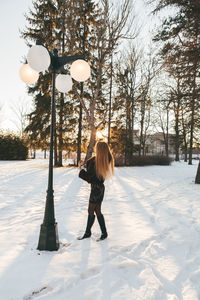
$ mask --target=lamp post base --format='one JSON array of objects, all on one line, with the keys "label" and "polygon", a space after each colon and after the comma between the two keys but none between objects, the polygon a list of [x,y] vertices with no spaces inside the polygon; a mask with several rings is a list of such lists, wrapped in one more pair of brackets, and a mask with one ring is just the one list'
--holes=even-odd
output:
[{"label": "lamp post base", "polygon": [[38,249],[39,250],[57,251],[59,248],[59,240],[58,236],[57,223],[56,223],[52,225],[47,225],[43,224],[41,225],[39,241],[37,250]]}]

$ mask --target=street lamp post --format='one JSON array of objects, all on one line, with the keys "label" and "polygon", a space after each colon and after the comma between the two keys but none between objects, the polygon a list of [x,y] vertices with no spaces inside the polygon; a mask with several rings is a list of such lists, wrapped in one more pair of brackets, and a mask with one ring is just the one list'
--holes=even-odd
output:
[{"label": "street lamp post", "polygon": [[[36,45],[31,48],[27,56],[28,64],[24,65],[20,70],[20,76],[23,81],[28,84],[34,83],[38,80],[37,72],[43,71],[48,68],[52,71],[52,88],[51,111],[50,141],[49,169],[48,180],[48,186],[47,190],[45,210],[43,222],[41,225],[40,232],[39,240],[37,250],[43,250],[54,251],[59,249],[59,240],[58,235],[57,224],[55,219],[54,204],[53,175],[53,149],[54,133],[55,111],[55,89],[56,85],[60,92],[67,92],[71,89],[72,85],[72,81],[70,76],[66,75],[62,77],[57,77],[56,79],[56,74],[64,71],[64,65],[70,62],[74,62],[71,67],[70,71],[72,78],[80,82],[82,82],[88,79],[90,75],[90,67],[85,61],[81,60],[84,56],[80,55],[58,57],[58,53],[57,49],[53,49],[53,53],[49,52],[46,48],[40,45]],[[42,56],[43,61],[41,61],[39,56]]]}]

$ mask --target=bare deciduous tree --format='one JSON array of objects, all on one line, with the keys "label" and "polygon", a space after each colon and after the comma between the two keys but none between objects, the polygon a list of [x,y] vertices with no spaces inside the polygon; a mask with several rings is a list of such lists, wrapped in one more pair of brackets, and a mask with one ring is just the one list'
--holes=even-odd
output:
[{"label": "bare deciduous tree", "polygon": [[[75,85],[75,91],[80,101],[85,112],[90,131],[90,135],[89,144],[87,149],[86,160],[92,155],[93,149],[96,142],[96,134],[97,130],[101,125],[106,123],[108,109],[104,107],[105,94],[103,88],[105,85],[106,76],[109,66],[107,63],[112,53],[117,47],[120,40],[124,38],[133,38],[132,31],[129,22],[131,10],[132,8],[130,0],[124,0],[122,4],[116,9],[115,9],[113,5],[110,6],[109,0],[102,0],[102,12],[99,19],[99,25],[96,32],[96,50],[92,53],[93,59],[91,66],[93,70],[92,74],[93,76],[90,83],[89,87],[91,94],[91,98],[88,105],[80,96]],[[101,114],[100,118],[95,115],[97,104],[101,110]]]},{"label": "bare deciduous tree", "polygon": [[145,149],[147,134],[150,125],[151,109],[152,104],[151,93],[151,85],[153,80],[159,71],[160,67],[157,63],[156,57],[153,54],[151,50],[150,51],[145,65],[145,63],[141,66],[140,85],[138,91],[139,114],[140,131],[139,142],[140,142],[139,149],[139,155],[143,154],[144,156],[145,152]]},{"label": "bare deciduous tree", "polygon": [[18,130],[21,137],[23,137],[25,133],[24,132],[25,129],[27,125],[27,116],[29,112],[29,106],[25,100],[25,99],[20,98],[18,102],[17,102],[12,105],[11,104],[11,109],[13,112],[15,117],[14,117],[10,120],[14,123]]}]

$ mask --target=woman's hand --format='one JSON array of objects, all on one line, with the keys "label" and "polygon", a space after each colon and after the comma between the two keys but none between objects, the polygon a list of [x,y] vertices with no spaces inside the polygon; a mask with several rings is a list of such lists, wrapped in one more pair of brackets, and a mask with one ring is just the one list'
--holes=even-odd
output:
[{"label": "woman's hand", "polygon": [[81,166],[83,165],[83,161],[81,159],[78,163],[78,166],[81,171]]}]

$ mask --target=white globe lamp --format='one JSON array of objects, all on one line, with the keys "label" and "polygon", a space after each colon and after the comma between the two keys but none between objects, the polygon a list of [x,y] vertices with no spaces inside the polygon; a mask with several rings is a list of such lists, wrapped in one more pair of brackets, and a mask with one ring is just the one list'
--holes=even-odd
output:
[{"label": "white globe lamp", "polygon": [[25,64],[21,66],[19,72],[20,77],[23,82],[27,84],[33,84],[37,81],[39,77],[39,73],[31,68],[28,64]]},{"label": "white globe lamp", "polygon": [[70,75],[59,74],[56,78],[55,85],[58,91],[62,93],[66,93],[70,91],[72,88],[72,80]]},{"label": "white globe lamp", "polygon": [[49,53],[45,47],[40,45],[35,45],[31,47],[28,53],[27,58],[28,63],[32,69],[36,70],[38,72],[42,72],[46,71],[49,67],[51,62],[51,59]]},{"label": "white globe lamp", "polygon": [[79,82],[83,82],[87,80],[90,76],[90,68],[89,64],[86,61],[79,59],[75,61],[74,61],[71,66],[70,69],[70,73],[72,78],[75,80]]}]

